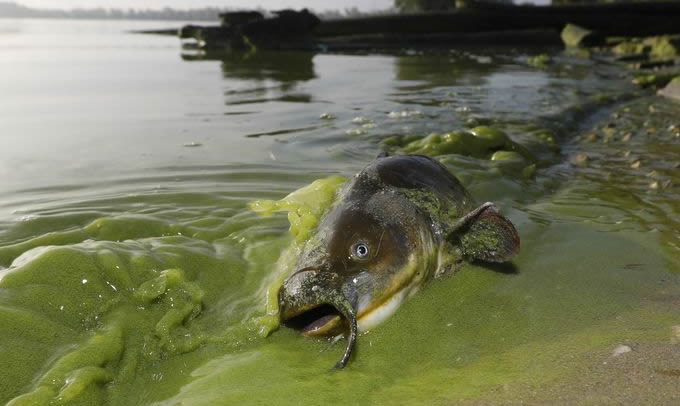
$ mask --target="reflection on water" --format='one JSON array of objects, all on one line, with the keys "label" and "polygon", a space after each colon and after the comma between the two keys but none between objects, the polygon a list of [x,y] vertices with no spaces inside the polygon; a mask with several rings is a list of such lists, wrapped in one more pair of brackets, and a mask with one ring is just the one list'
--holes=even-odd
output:
[{"label": "reflection on water", "polygon": [[[447,87],[459,85],[476,86],[481,86],[486,83],[485,78],[491,73],[498,70],[501,66],[499,61],[488,55],[477,55],[466,52],[455,52],[451,51],[438,55],[416,55],[399,57],[395,59],[395,75],[397,80],[421,82],[421,84],[416,83],[410,86],[406,84],[400,88],[406,91],[414,92],[420,90],[426,91],[438,87]],[[501,56],[502,59],[507,59],[507,56]]]},{"label": "reflection on water", "polygon": [[204,61],[209,60],[220,61],[222,70],[225,78],[238,80],[239,84],[246,84],[246,86],[225,91],[226,103],[230,105],[247,104],[255,104],[267,101],[276,100],[284,102],[295,102],[308,103],[313,99],[310,94],[295,92],[296,88],[299,83],[308,81],[317,78],[314,70],[313,53],[291,52],[261,52],[235,53],[213,53],[191,55],[183,54],[182,58],[188,61]]},{"label": "reflection on water", "polygon": [[[459,50],[419,55],[238,54],[181,59],[175,38],[127,35],[129,29],[158,28],[158,23],[23,21],[0,21],[0,42],[3,92],[0,96],[0,136],[3,146],[0,175],[0,404],[27,392],[33,405],[61,396],[89,405],[168,404],[213,405],[241,403],[312,404],[347,402],[359,404],[476,402],[485,404],[542,403],[557,396],[619,399],[625,388],[582,385],[575,371],[584,371],[593,382],[624,382],[629,371],[668,370],[680,291],[680,216],[677,163],[679,107],[651,95],[634,101],[615,97],[631,91],[614,68],[560,54],[558,50]],[[388,146],[395,149],[431,134],[482,126],[503,130],[521,154],[463,153],[439,155],[479,201],[493,200],[517,226],[522,238],[522,251],[515,262],[519,273],[506,275],[471,265],[447,280],[431,284],[385,323],[363,337],[355,358],[344,373],[325,374],[340,349],[322,340],[305,339],[284,328],[265,340],[259,337],[251,319],[260,313],[276,260],[289,241],[286,216],[258,217],[245,206],[254,199],[277,199],[315,179],[334,174],[352,175]],[[634,366],[611,359],[611,351],[619,344],[631,345],[643,361]],[[649,386],[635,386],[636,393],[677,389],[674,378],[657,373]],[[525,64],[528,53],[551,52],[558,63],[542,70]]]}]

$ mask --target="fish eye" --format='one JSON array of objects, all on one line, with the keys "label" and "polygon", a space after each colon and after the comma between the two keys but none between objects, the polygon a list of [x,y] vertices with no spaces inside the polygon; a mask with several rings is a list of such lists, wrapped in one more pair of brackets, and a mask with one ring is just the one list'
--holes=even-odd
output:
[{"label": "fish eye", "polygon": [[370,251],[369,247],[366,243],[362,242],[356,242],[351,248],[351,252],[352,256],[358,259],[366,259],[370,255]]}]

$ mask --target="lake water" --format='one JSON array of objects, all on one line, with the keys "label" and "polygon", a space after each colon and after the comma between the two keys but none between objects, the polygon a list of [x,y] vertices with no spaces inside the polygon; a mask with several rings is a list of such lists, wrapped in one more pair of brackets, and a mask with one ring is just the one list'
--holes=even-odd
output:
[{"label": "lake water", "polygon": [[[406,49],[393,55],[254,54],[199,58],[182,50],[177,38],[131,34],[130,30],[178,26],[182,23],[24,20],[0,20],[0,403],[100,405],[363,404],[678,404],[680,357],[680,106],[633,87],[622,68],[550,49],[475,48],[421,53]],[[351,176],[384,150],[426,152],[437,157],[457,175],[479,202],[493,199],[521,234],[522,248],[510,274],[471,264],[443,281],[432,282],[385,323],[360,337],[357,352],[345,371],[329,372],[344,345],[302,337],[285,327],[261,338],[253,320],[265,312],[266,293],[279,256],[291,241],[285,215],[262,217],[248,210],[248,201],[280,198],[314,180],[332,175]],[[504,131],[517,152],[472,151],[423,137],[483,125]],[[555,63],[541,68],[528,63],[528,57],[547,52]]]}]

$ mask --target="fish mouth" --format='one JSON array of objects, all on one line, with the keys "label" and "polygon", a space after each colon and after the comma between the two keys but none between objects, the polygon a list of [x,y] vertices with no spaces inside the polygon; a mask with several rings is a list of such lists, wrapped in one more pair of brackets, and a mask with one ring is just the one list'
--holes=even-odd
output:
[{"label": "fish mouth", "polygon": [[295,329],[308,336],[318,336],[349,331],[346,348],[342,358],[336,365],[335,369],[342,369],[347,363],[357,340],[357,320],[354,295],[353,291],[343,288],[343,279],[338,274],[331,272],[322,272],[318,269],[312,268],[306,268],[295,273],[286,280],[279,291],[279,301],[280,319],[282,323]]},{"label": "fish mouth", "polygon": [[281,317],[284,325],[297,331],[306,336],[322,336],[341,333],[345,330],[343,324],[343,316],[332,304],[323,303],[283,315]]}]

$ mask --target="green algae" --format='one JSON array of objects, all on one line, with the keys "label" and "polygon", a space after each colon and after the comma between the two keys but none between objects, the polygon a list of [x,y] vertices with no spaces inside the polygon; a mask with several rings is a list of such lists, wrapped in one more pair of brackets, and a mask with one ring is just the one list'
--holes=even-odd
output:
[{"label": "green algae", "polygon": [[677,36],[667,36],[655,36],[643,38],[634,38],[620,42],[611,49],[614,54],[619,55],[631,55],[646,54],[653,60],[668,60],[676,58],[680,55],[679,49],[680,43],[680,38]]},{"label": "green algae", "polygon": [[675,75],[674,73],[659,73],[655,74],[635,74],[632,81],[637,85],[644,88],[647,87],[663,87],[671,81]]},{"label": "green algae", "polygon": [[590,46],[602,44],[605,40],[602,36],[595,32],[574,24],[566,24],[561,33],[562,40],[567,47],[573,47]]},{"label": "green algae", "polygon": [[[196,259],[191,250],[183,252],[184,259],[175,257],[169,249],[157,243],[154,248],[137,243],[84,242],[79,248],[52,247],[30,251],[15,261],[12,267],[3,271],[0,283],[0,292],[16,292],[3,301],[3,306],[21,310],[27,317],[20,317],[18,310],[11,314],[0,312],[4,327],[0,334],[5,342],[42,343],[46,353],[36,353],[34,347],[2,354],[5,362],[16,370],[3,372],[5,385],[9,376],[35,377],[35,385],[23,394],[17,393],[17,387],[5,387],[3,391],[12,405],[23,405],[101,403],[109,396],[107,386],[112,382],[124,382],[136,373],[140,361],[156,362],[167,357],[193,351],[207,341],[219,337],[193,325],[196,317],[200,315],[206,295],[204,289],[188,278],[196,278],[195,267],[208,263],[203,258],[188,266],[186,260]],[[183,267],[158,271],[163,262]],[[36,315],[45,315],[51,322],[36,319]],[[50,328],[42,329],[38,326],[51,324]],[[196,249],[196,243],[186,246]]]},{"label": "green algae", "polygon": [[[268,345],[210,360],[194,371],[193,379],[166,402],[171,404],[220,405],[276,399],[279,404],[298,404],[302,400],[294,394],[304,393],[304,403],[315,404],[350,400],[357,404],[411,404],[436,398],[446,402],[475,401],[487,404],[503,404],[504,393],[495,391],[500,386],[519,387],[526,383],[548,386],[574,379],[580,366],[591,364],[590,351],[609,348],[624,340],[666,340],[668,328],[677,319],[671,310],[659,312],[652,307],[639,308],[639,301],[631,300],[630,293],[642,294],[635,282],[624,282],[631,272],[593,272],[601,263],[595,254],[600,248],[592,245],[599,233],[583,225],[566,224],[553,229],[546,227],[523,229],[525,235],[537,234],[549,243],[548,247],[528,247],[517,262],[520,272],[514,276],[499,274],[474,266],[467,266],[449,278],[431,284],[380,327],[362,336],[361,354],[340,374],[323,373],[319,366],[332,363],[335,355],[325,350],[326,341],[305,339],[288,330],[281,330]],[[650,254],[642,245],[613,237],[605,244],[607,249],[624,244],[630,251],[608,269],[613,271],[638,256]],[[547,259],[542,250],[558,247],[562,238],[570,242],[568,251]],[[661,294],[654,283],[642,283],[642,292],[653,297]],[[610,284],[616,285],[616,294],[603,299],[600,290]],[[576,254],[584,260],[573,269],[567,257]],[[650,269],[661,264],[660,259],[652,259]],[[609,316],[598,317],[604,309]],[[423,388],[432,391],[423,396]],[[535,260],[539,266],[528,267]]]},{"label": "green algae", "polygon": [[527,63],[530,65],[540,69],[544,69],[548,67],[552,62],[552,58],[547,54],[538,54],[540,55],[533,56],[528,58]]},{"label": "green algae", "polygon": [[637,40],[631,40],[627,41],[623,41],[612,47],[612,52],[617,55],[628,55],[648,53],[650,50],[650,45],[646,44],[641,41]]},{"label": "green algae", "polygon": [[266,279],[267,286],[265,290],[266,303],[264,315],[256,317],[253,321],[259,336],[265,337],[279,327],[279,313],[278,292],[285,279],[290,273],[305,243],[311,238],[321,219],[337,199],[339,191],[348,179],[341,176],[330,176],[316,181],[291,193],[279,201],[265,200],[254,201],[249,203],[250,210],[257,212],[264,216],[269,216],[278,211],[286,211],[290,226],[289,231],[293,237],[294,241],[281,255],[274,269]]},{"label": "green algae", "polygon": [[485,159],[490,159],[494,152],[501,150],[515,151],[531,162],[536,159],[528,149],[512,140],[502,131],[496,128],[485,126],[478,126],[466,131],[455,131],[442,134],[431,134],[423,138],[411,138],[405,137],[401,138],[395,137],[387,139],[383,144],[387,146],[398,146],[399,153],[412,154],[420,154],[432,156],[455,154]]},{"label": "green algae", "polygon": [[338,188],[346,182],[346,178],[339,176],[333,176],[327,178],[314,181],[313,183],[290,194],[284,198],[278,201],[255,201],[249,204],[250,209],[263,215],[270,215],[276,211],[284,211],[288,212],[288,219],[290,223],[290,231],[293,235],[298,243],[306,241],[317,226],[323,214],[335,200]]},{"label": "green algae", "polygon": [[675,37],[667,36],[662,36],[660,37],[654,37],[645,41],[651,45],[650,53],[649,51],[650,57],[657,59],[666,60],[676,58],[680,56],[680,37],[676,36]]},{"label": "green algae", "polygon": [[500,150],[502,151],[497,151],[493,153],[493,154],[490,158],[491,161],[513,161],[523,163],[525,162],[524,157],[520,154],[514,151],[506,151]]}]

